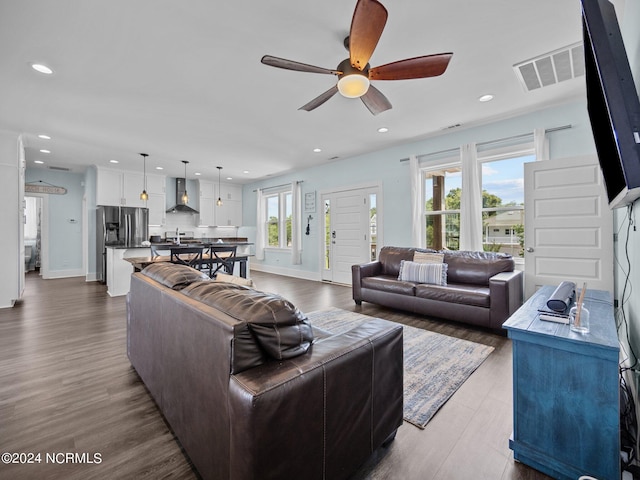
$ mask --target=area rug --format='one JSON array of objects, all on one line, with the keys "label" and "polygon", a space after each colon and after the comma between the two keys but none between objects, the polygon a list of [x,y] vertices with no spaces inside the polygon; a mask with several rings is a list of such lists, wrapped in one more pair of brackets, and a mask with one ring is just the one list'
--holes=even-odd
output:
[{"label": "area rug", "polygon": [[[403,326],[404,366],[404,420],[422,429],[442,406],[493,351],[493,347],[408,326]],[[310,313],[307,316],[311,324],[325,330],[335,333],[341,333],[374,318],[358,313],[334,308]]]}]

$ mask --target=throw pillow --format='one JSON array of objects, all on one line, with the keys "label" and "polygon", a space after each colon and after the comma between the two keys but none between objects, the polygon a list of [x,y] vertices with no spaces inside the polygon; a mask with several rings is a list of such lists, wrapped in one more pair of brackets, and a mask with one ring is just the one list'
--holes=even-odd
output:
[{"label": "throw pillow", "polygon": [[444,253],[422,252],[416,251],[414,253],[413,262],[420,263],[444,263]]},{"label": "throw pillow", "polygon": [[246,286],[253,288],[255,287],[254,283],[252,279],[248,279],[238,276],[221,273],[217,273],[214,281],[229,283]]},{"label": "throw pillow", "polygon": [[448,265],[445,263],[419,263],[402,260],[398,280],[439,285],[447,285],[447,273]]}]

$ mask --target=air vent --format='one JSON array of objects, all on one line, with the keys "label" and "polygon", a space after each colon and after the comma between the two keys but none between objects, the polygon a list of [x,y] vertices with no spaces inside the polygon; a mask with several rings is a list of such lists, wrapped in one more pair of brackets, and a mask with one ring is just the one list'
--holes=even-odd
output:
[{"label": "air vent", "polygon": [[54,166],[48,166],[48,169],[52,170],[61,171],[65,171],[67,172],[72,170],[70,168]]},{"label": "air vent", "polygon": [[568,80],[585,75],[584,60],[584,48],[582,43],[578,42],[558,50],[544,54],[540,56],[514,65],[515,72],[526,91],[530,91],[556,84]]}]

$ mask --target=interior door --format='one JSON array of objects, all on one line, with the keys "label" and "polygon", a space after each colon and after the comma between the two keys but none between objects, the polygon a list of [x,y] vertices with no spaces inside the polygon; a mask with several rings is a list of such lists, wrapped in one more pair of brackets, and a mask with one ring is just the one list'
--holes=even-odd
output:
[{"label": "interior door", "polygon": [[575,282],[580,289],[585,281],[589,288],[613,291],[613,215],[607,204],[605,191],[596,156],[583,156],[561,159],[525,163],[525,297],[529,297],[542,285],[556,285],[565,280]]},{"label": "interior door", "polygon": [[351,285],[351,265],[370,261],[370,201],[371,189],[355,189],[346,191],[323,194],[322,199],[325,212],[325,230],[323,280]]}]

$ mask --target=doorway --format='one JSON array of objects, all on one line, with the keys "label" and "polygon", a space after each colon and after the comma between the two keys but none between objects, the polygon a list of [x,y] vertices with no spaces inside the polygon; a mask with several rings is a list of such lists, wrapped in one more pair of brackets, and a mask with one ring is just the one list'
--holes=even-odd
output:
[{"label": "doorway", "polygon": [[25,263],[25,273],[33,272],[37,272],[45,278],[48,278],[48,228],[46,219],[48,218],[48,199],[47,195],[31,194],[24,197],[24,241]]},{"label": "doorway", "polygon": [[382,242],[381,217],[379,186],[364,187],[323,193],[321,197],[323,211],[322,276],[321,280],[350,285],[352,280],[351,271],[351,265],[372,261],[376,259]]}]

